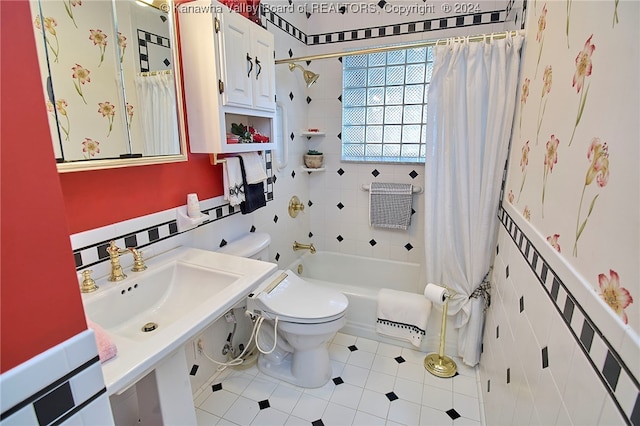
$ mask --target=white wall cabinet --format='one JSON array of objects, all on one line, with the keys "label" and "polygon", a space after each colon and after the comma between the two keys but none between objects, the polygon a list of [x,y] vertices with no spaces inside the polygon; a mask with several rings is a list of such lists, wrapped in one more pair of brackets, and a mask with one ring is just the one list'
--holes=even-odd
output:
[{"label": "white wall cabinet", "polygon": [[[274,149],[273,126],[276,106],[275,99],[274,36],[263,28],[215,1],[198,0],[183,4],[178,9],[185,94],[190,150],[195,153],[230,153]],[[226,134],[230,132],[232,122],[254,127],[260,133],[270,137],[270,143],[227,143]]]}]

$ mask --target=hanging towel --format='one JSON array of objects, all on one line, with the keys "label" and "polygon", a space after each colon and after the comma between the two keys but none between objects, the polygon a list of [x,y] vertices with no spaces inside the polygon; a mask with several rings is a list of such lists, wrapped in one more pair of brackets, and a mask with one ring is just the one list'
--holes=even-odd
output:
[{"label": "hanging towel", "polygon": [[246,178],[246,182],[249,184],[253,184],[265,181],[267,177],[265,170],[265,165],[263,157],[256,152],[241,153],[240,155],[243,161]]},{"label": "hanging towel", "polygon": [[231,206],[238,206],[245,200],[244,187],[241,165],[239,157],[227,157],[223,165],[223,175],[224,197],[225,200],[229,201]]},{"label": "hanging towel", "polygon": [[411,218],[413,194],[413,188],[411,184],[382,183],[372,182],[370,186],[369,195],[369,226],[375,227],[407,230],[410,224]]},{"label": "hanging towel", "polygon": [[249,184],[246,175],[246,168],[244,164],[244,157],[239,157],[242,175],[245,200],[240,203],[241,214],[246,214],[250,213],[262,207],[266,206],[266,201],[264,191],[264,186],[262,182]]},{"label": "hanging towel", "polygon": [[94,335],[98,349],[100,362],[103,363],[117,355],[117,348],[105,330],[100,326],[87,318],[87,323],[88,327],[94,331]]},{"label": "hanging towel", "polygon": [[378,291],[376,332],[383,335],[407,341],[419,348],[422,340],[426,333],[426,328],[428,319],[431,309],[432,303],[421,294],[406,292],[383,288]]}]

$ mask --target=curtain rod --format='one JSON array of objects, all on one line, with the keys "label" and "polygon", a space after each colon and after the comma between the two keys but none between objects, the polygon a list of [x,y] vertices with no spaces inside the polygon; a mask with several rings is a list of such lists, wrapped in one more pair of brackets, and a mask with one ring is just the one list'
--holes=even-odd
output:
[{"label": "curtain rod", "polygon": [[[445,37],[440,39],[414,43],[407,43],[399,45],[395,45],[369,48],[360,49],[349,51],[312,55],[286,59],[279,59],[275,61],[275,65],[280,64],[307,61],[327,59],[365,54],[385,52],[410,48],[429,47],[434,46],[440,43],[447,42]],[[491,33],[489,34],[464,37],[450,37],[452,38],[467,39],[472,42],[476,42],[483,41],[489,38],[494,39],[502,39],[509,35],[513,36],[524,33],[521,31],[511,31],[509,32]]]}]

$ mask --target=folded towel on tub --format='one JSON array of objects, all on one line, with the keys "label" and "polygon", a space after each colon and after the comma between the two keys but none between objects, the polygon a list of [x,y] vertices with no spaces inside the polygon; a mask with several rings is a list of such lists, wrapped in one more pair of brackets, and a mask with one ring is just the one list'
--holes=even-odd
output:
[{"label": "folded towel on tub", "polygon": [[415,346],[420,347],[422,340],[426,333],[426,327],[431,308],[432,303],[421,294],[394,290],[384,288],[379,290],[377,302],[377,314],[376,331],[377,333],[402,340],[406,340]]},{"label": "folded towel on tub", "polygon": [[100,326],[87,318],[87,324],[89,328],[93,330],[98,350],[100,362],[103,363],[117,355],[117,348],[115,344],[104,329]]},{"label": "folded towel on tub", "polygon": [[371,182],[369,192],[369,226],[374,227],[407,230],[410,224],[411,218],[413,194],[413,188],[411,184],[384,183]]}]

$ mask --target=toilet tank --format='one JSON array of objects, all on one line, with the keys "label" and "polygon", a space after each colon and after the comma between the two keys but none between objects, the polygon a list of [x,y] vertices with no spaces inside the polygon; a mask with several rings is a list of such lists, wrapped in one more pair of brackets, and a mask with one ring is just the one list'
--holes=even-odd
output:
[{"label": "toilet tank", "polygon": [[269,247],[271,239],[269,233],[259,232],[254,232],[245,235],[236,240],[230,242],[217,250],[218,252],[249,258],[265,261],[269,261]]}]

